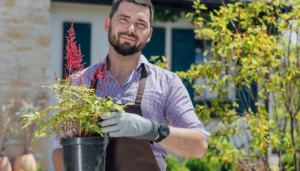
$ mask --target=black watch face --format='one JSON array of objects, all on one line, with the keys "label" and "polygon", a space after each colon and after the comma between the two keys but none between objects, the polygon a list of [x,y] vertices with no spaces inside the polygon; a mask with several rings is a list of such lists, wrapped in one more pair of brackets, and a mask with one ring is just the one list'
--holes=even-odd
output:
[{"label": "black watch face", "polygon": [[161,134],[165,137],[169,135],[169,130],[168,126],[164,125],[161,127]]}]

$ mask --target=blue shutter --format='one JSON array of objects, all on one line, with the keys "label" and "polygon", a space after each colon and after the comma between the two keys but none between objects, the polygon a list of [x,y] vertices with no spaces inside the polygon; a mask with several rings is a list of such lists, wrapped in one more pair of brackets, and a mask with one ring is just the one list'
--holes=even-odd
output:
[{"label": "blue shutter", "polygon": [[148,60],[152,57],[150,56],[160,56],[160,57],[165,55],[165,28],[154,27],[153,30],[152,37],[151,39],[146,45],[142,52],[142,53]]},{"label": "blue shutter", "polygon": [[[237,102],[239,106],[237,109],[237,113],[240,115],[242,115],[246,112],[250,112],[248,110],[248,108],[251,108],[251,111],[255,113],[257,112],[256,105],[255,107],[255,102],[257,102],[257,98],[258,94],[257,84],[256,83],[252,83],[250,87],[253,94],[251,95],[249,94],[248,89],[244,86],[237,86],[237,95],[236,93]],[[254,96],[254,100],[253,98]]]},{"label": "blue shutter", "polygon": [[[195,49],[196,47],[194,35],[194,30],[192,29],[172,29],[172,70],[173,72],[180,71],[186,71],[190,68],[191,64],[195,63]],[[185,84],[188,91],[191,99],[194,104],[194,91],[191,84]]]}]

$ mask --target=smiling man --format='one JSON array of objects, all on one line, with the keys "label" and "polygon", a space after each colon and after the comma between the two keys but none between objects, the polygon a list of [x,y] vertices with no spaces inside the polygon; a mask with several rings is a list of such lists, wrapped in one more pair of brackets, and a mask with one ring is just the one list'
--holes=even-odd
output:
[{"label": "smiling man", "polygon": [[[106,65],[107,75],[108,80],[106,81],[100,79],[96,82],[101,85],[101,89],[96,89],[96,94],[101,97],[111,97],[115,99],[115,103],[123,104],[132,103],[134,104],[127,107],[124,113],[115,113],[109,116],[103,116],[101,124],[102,131],[110,136],[110,141],[107,150],[106,167],[106,171],[166,171],[166,165],[167,151],[183,157],[195,157],[202,158],[205,154],[208,146],[207,141],[209,133],[205,131],[203,126],[196,115],[188,93],[184,85],[176,74],[149,63],[145,57],[141,52],[145,46],[150,40],[152,35],[153,15],[154,9],[150,0],[115,0],[110,14],[107,18],[104,24],[105,29],[108,33],[108,38],[110,45],[107,56],[104,63],[96,64],[85,69],[83,82],[90,85],[92,81],[94,71],[100,66]],[[53,160],[56,171],[64,170],[62,150],[57,140],[53,154]]]}]

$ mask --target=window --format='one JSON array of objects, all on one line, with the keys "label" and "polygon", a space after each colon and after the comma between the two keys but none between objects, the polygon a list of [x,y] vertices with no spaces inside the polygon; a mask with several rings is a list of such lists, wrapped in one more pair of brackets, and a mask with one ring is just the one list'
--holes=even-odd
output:
[{"label": "window", "polygon": [[[190,67],[195,61],[195,51],[196,47],[194,35],[194,30],[192,29],[183,29],[175,28],[177,29],[172,29],[172,62],[171,66],[173,72],[180,71],[187,71]],[[184,82],[189,93],[191,99],[194,104],[194,89],[193,89],[191,84]]]},{"label": "window", "polygon": [[153,31],[152,37],[150,41],[151,42],[148,42],[142,52],[145,57],[149,60],[150,60],[151,56],[159,56],[161,57],[165,55],[165,31],[166,33],[165,28],[155,27],[154,26]]}]

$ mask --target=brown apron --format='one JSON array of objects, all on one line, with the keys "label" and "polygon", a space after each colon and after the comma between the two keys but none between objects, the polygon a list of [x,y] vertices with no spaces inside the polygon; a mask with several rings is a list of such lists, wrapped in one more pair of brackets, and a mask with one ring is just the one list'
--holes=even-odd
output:
[{"label": "brown apron", "polygon": [[[143,139],[138,139],[123,137],[118,138],[110,138],[108,146],[106,152],[106,171],[160,171],[160,169],[155,158],[152,150],[150,144],[149,140]],[[141,106],[142,98],[146,84],[147,74],[144,64],[141,65],[142,69],[141,76],[139,83],[135,104],[133,105],[128,105],[125,109],[126,112],[136,114],[143,116],[142,113]],[[98,84],[93,84],[95,89]],[[95,78],[95,83],[99,82]]]}]

